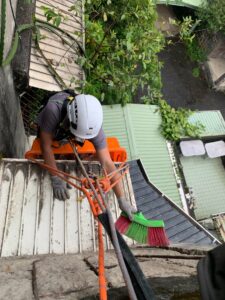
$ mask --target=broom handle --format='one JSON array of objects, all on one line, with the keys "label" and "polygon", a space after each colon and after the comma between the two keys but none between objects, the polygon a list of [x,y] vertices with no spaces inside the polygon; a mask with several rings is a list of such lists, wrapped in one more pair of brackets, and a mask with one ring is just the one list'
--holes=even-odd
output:
[{"label": "broom handle", "polygon": [[106,208],[106,212],[108,216],[110,228],[112,236],[113,244],[118,261],[127,287],[128,289],[128,293],[131,300],[137,300],[136,294],[133,287],[129,274],[126,267],[122,253],[120,248],[116,231],[114,223],[111,212],[109,208],[101,187],[97,179],[96,182],[98,188],[103,202]]},{"label": "broom handle", "polygon": [[76,150],[72,142],[70,140],[70,144],[72,148],[78,162],[82,170],[83,174],[87,179],[92,191],[93,191],[95,197],[102,211],[102,212],[106,211],[108,215],[110,227],[112,235],[113,243],[117,257],[123,276],[128,289],[129,296],[131,300],[137,300],[137,298],[129,275],[122,255],[117,236],[114,223],[112,217],[111,213],[109,209],[105,200],[105,197],[99,184],[97,180],[96,181],[99,191],[105,206],[106,206],[106,210],[103,206],[100,200],[99,199],[97,192],[92,183],[90,179]]}]

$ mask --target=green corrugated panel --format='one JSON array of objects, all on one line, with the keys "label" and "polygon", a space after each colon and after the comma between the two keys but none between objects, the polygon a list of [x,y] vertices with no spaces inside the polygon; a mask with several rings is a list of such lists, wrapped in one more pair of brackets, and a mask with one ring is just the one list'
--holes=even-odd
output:
[{"label": "green corrugated panel", "polygon": [[197,207],[195,211],[197,219],[209,218],[212,214],[216,214],[225,211],[225,171],[220,158],[211,159],[206,157],[181,157],[181,161],[183,168],[184,173],[188,186],[192,187]]},{"label": "green corrugated panel", "polygon": [[197,8],[201,6],[201,5],[206,3],[206,0],[157,0],[156,3],[159,4],[164,4],[180,6],[193,8]]},{"label": "green corrugated panel", "polygon": [[131,151],[129,143],[128,134],[125,121],[123,108],[119,105],[114,105],[112,106],[108,105],[104,105],[103,108],[104,119],[103,120],[103,127],[105,132],[107,136],[116,137],[119,141],[120,145],[126,149],[128,155],[128,159],[131,160],[132,158]]},{"label": "green corrugated panel", "polygon": [[205,127],[205,129],[203,133],[201,135],[202,137],[207,136],[216,136],[225,135],[225,122],[220,111],[203,111],[199,112],[196,112],[191,115],[189,119],[191,123],[195,123],[198,122],[202,123]]},{"label": "green corrugated panel", "polygon": [[104,122],[103,126],[107,136],[115,136],[118,138],[121,145],[126,148],[129,154],[129,159],[135,159],[140,158],[143,164],[149,178],[160,190],[179,205],[181,206],[181,202],[172,166],[165,139],[161,136],[159,128],[161,123],[161,119],[159,114],[156,110],[157,106],[152,106],[137,104],[128,104],[123,108],[117,105],[113,106],[103,106],[104,114]]}]

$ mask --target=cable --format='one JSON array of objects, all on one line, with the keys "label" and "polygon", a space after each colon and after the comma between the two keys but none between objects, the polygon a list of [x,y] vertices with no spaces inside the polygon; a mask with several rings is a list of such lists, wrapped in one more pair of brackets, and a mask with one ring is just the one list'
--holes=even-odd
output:
[{"label": "cable", "polygon": [[16,20],[16,19],[13,8],[11,0],[9,0],[11,10],[13,18],[15,25],[16,30],[18,27]]}]

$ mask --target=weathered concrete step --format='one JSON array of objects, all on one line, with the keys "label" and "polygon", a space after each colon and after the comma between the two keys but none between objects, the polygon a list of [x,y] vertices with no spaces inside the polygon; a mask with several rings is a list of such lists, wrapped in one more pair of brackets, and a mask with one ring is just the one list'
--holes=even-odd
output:
[{"label": "weathered concrete step", "polygon": [[[48,300],[59,299],[63,300],[90,299],[98,299],[98,279],[97,254],[89,252],[82,255],[47,255],[27,257],[4,258],[0,259],[0,300],[6,299],[13,300],[35,300],[39,299]],[[191,255],[191,259],[188,258],[188,253],[186,253],[187,258],[178,258],[184,256],[179,252],[174,250],[160,249],[145,249],[145,255],[148,251],[149,257],[142,258],[139,262],[142,269],[149,281],[156,295],[156,299],[199,299],[198,285],[196,275],[196,267],[198,260],[198,256]],[[108,288],[108,299],[128,299],[127,293],[114,251],[106,252],[105,265]],[[140,250],[133,249],[134,254],[140,255]],[[155,255],[162,256],[162,258],[151,258],[151,255]],[[170,256],[175,257],[177,254],[177,259],[169,259]]]}]

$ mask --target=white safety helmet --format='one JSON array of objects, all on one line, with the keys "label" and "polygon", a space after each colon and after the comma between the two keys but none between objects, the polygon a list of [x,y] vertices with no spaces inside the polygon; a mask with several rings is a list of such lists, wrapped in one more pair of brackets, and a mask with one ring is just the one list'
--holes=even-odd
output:
[{"label": "white safety helmet", "polygon": [[103,119],[103,113],[101,105],[98,99],[91,95],[80,94],[80,95],[75,96],[75,99],[67,105],[67,113],[70,123],[70,130],[72,134],[79,138],[84,139],[90,139],[98,135],[100,129],[102,125]]}]

